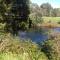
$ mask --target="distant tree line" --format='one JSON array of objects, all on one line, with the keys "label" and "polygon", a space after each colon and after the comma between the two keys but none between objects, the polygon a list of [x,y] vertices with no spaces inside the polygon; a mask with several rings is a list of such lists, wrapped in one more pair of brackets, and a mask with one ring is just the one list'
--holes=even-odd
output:
[{"label": "distant tree line", "polygon": [[38,14],[36,15],[41,16],[45,17],[43,16],[48,17],[60,17],[60,8],[54,8],[50,5],[52,4],[46,3],[44,3],[40,5],[40,6],[34,3],[31,3],[30,6],[31,15],[33,15]]}]

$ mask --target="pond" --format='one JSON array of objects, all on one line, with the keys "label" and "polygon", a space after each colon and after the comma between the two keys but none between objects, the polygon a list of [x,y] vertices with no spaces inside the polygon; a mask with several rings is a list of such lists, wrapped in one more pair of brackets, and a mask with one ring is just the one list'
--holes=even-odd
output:
[{"label": "pond", "polygon": [[56,32],[60,32],[60,28],[51,28],[53,29],[47,28],[42,28],[41,30],[43,31],[37,31],[39,30],[35,31],[36,30],[29,31],[25,32],[27,31],[19,31],[19,37],[22,39],[30,39],[34,42],[39,43],[37,42],[41,42],[48,39],[48,33],[47,32],[51,30]]}]

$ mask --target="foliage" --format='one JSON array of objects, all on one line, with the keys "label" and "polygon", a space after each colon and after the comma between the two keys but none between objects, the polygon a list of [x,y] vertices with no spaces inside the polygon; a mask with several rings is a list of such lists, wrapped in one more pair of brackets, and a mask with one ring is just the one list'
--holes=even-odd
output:
[{"label": "foliage", "polygon": [[38,5],[33,3],[33,5],[31,2],[30,7],[30,15],[29,16],[32,21],[32,23],[36,23],[34,24],[38,23],[42,23],[43,22],[42,15],[40,12],[40,9]]},{"label": "foliage", "polygon": [[44,3],[39,6],[38,4],[32,3],[30,5],[30,9],[31,13],[29,13],[33,16],[36,14],[34,13],[39,13],[38,16],[39,14],[43,16],[41,17],[60,17],[60,13],[59,15],[60,11],[60,8],[54,8],[50,5],[52,4],[46,3]]},{"label": "foliage", "polygon": [[60,24],[60,21],[58,21],[58,24]]},{"label": "foliage", "polygon": [[48,3],[44,3],[39,7],[41,7],[41,11],[43,16],[51,16],[52,10],[53,9],[51,5]]},{"label": "foliage", "polygon": [[42,51],[44,51],[47,56],[48,56],[49,60],[60,60],[60,37],[59,39],[60,34],[59,37],[57,34],[56,38],[55,36],[53,40],[51,37],[51,39],[44,42]]},{"label": "foliage", "polygon": [[[4,53],[0,54],[0,60],[32,60],[36,60],[35,58],[33,58],[31,59],[31,58],[28,53],[18,54],[13,54],[10,52],[8,53]],[[43,53],[42,52],[39,58],[40,59],[37,59],[38,60],[47,60],[47,59]]]},{"label": "foliage", "polygon": [[16,60],[29,60],[27,59],[32,60],[48,60],[47,56],[40,50],[42,49],[37,46],[39,45],[35,43],[30,40],[21,40],[20,38],[20,41],[18,37],[12,37],[12,35],[8,34],[4,33],[6,34],[1,34],[0,37],[0,48],[1,46],[0,51],[0,59],[3,60],[3,59],[6,60],[10,59],[13,60],[13,59]]},{"label": "foliage", "polygon": [[14,1],[10,0],[9,1],[7,0],[1,0],[0,3],[0,17],[1,15],[0,21],[1,23],[5,23],[6,25],[5,26],[5,30],[8,32],[12,32],[10,33],[16,34],[17,32],[17,31],[21,30],[21,28],[25,29],[23,28],[25,28],[25,24],[24,27],[19,26],[21,25],[19,24],[23,25],[20,23],[23,22],[27,24],[28,24],[29,12],[30,14],[29,7],[29,0],[22,0],[24,1],[20,0],[22,1],[18,0],[12,0]]},{"label": "foliage", "polygon": [[49,21],[55,24],[56,22],[57,24],[60,20],[60,17],[42,17],[44,22],[44,23],[48,23]]}]

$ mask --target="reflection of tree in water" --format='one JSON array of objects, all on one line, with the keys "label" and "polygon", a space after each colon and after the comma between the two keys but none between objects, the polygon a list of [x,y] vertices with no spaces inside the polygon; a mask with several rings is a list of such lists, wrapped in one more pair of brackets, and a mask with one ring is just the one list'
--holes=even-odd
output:
[{"label": "reflection of tree in water", "polygon": [[32,19],[31,21],[29,17],[29,28],[33,27],[32,26]]}]

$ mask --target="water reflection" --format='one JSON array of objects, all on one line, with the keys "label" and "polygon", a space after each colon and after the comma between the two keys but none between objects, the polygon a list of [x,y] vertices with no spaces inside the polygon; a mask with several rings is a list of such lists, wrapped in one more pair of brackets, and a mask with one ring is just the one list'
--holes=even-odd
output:
[{"label": "water reflection", "polygon": [[54,28],[50,29],[44,28],[43,29],[42,28],[40,32],[40,29],[38,32],[38,30],[26,31],[28,32],[24,31],[19,31],[19,33],[18,34],[21,39],[30,39],[34,42],[41,42],[48,39],[48,35],[47,32],[53,30],[51,31],[60,32],[60,28]]}]

